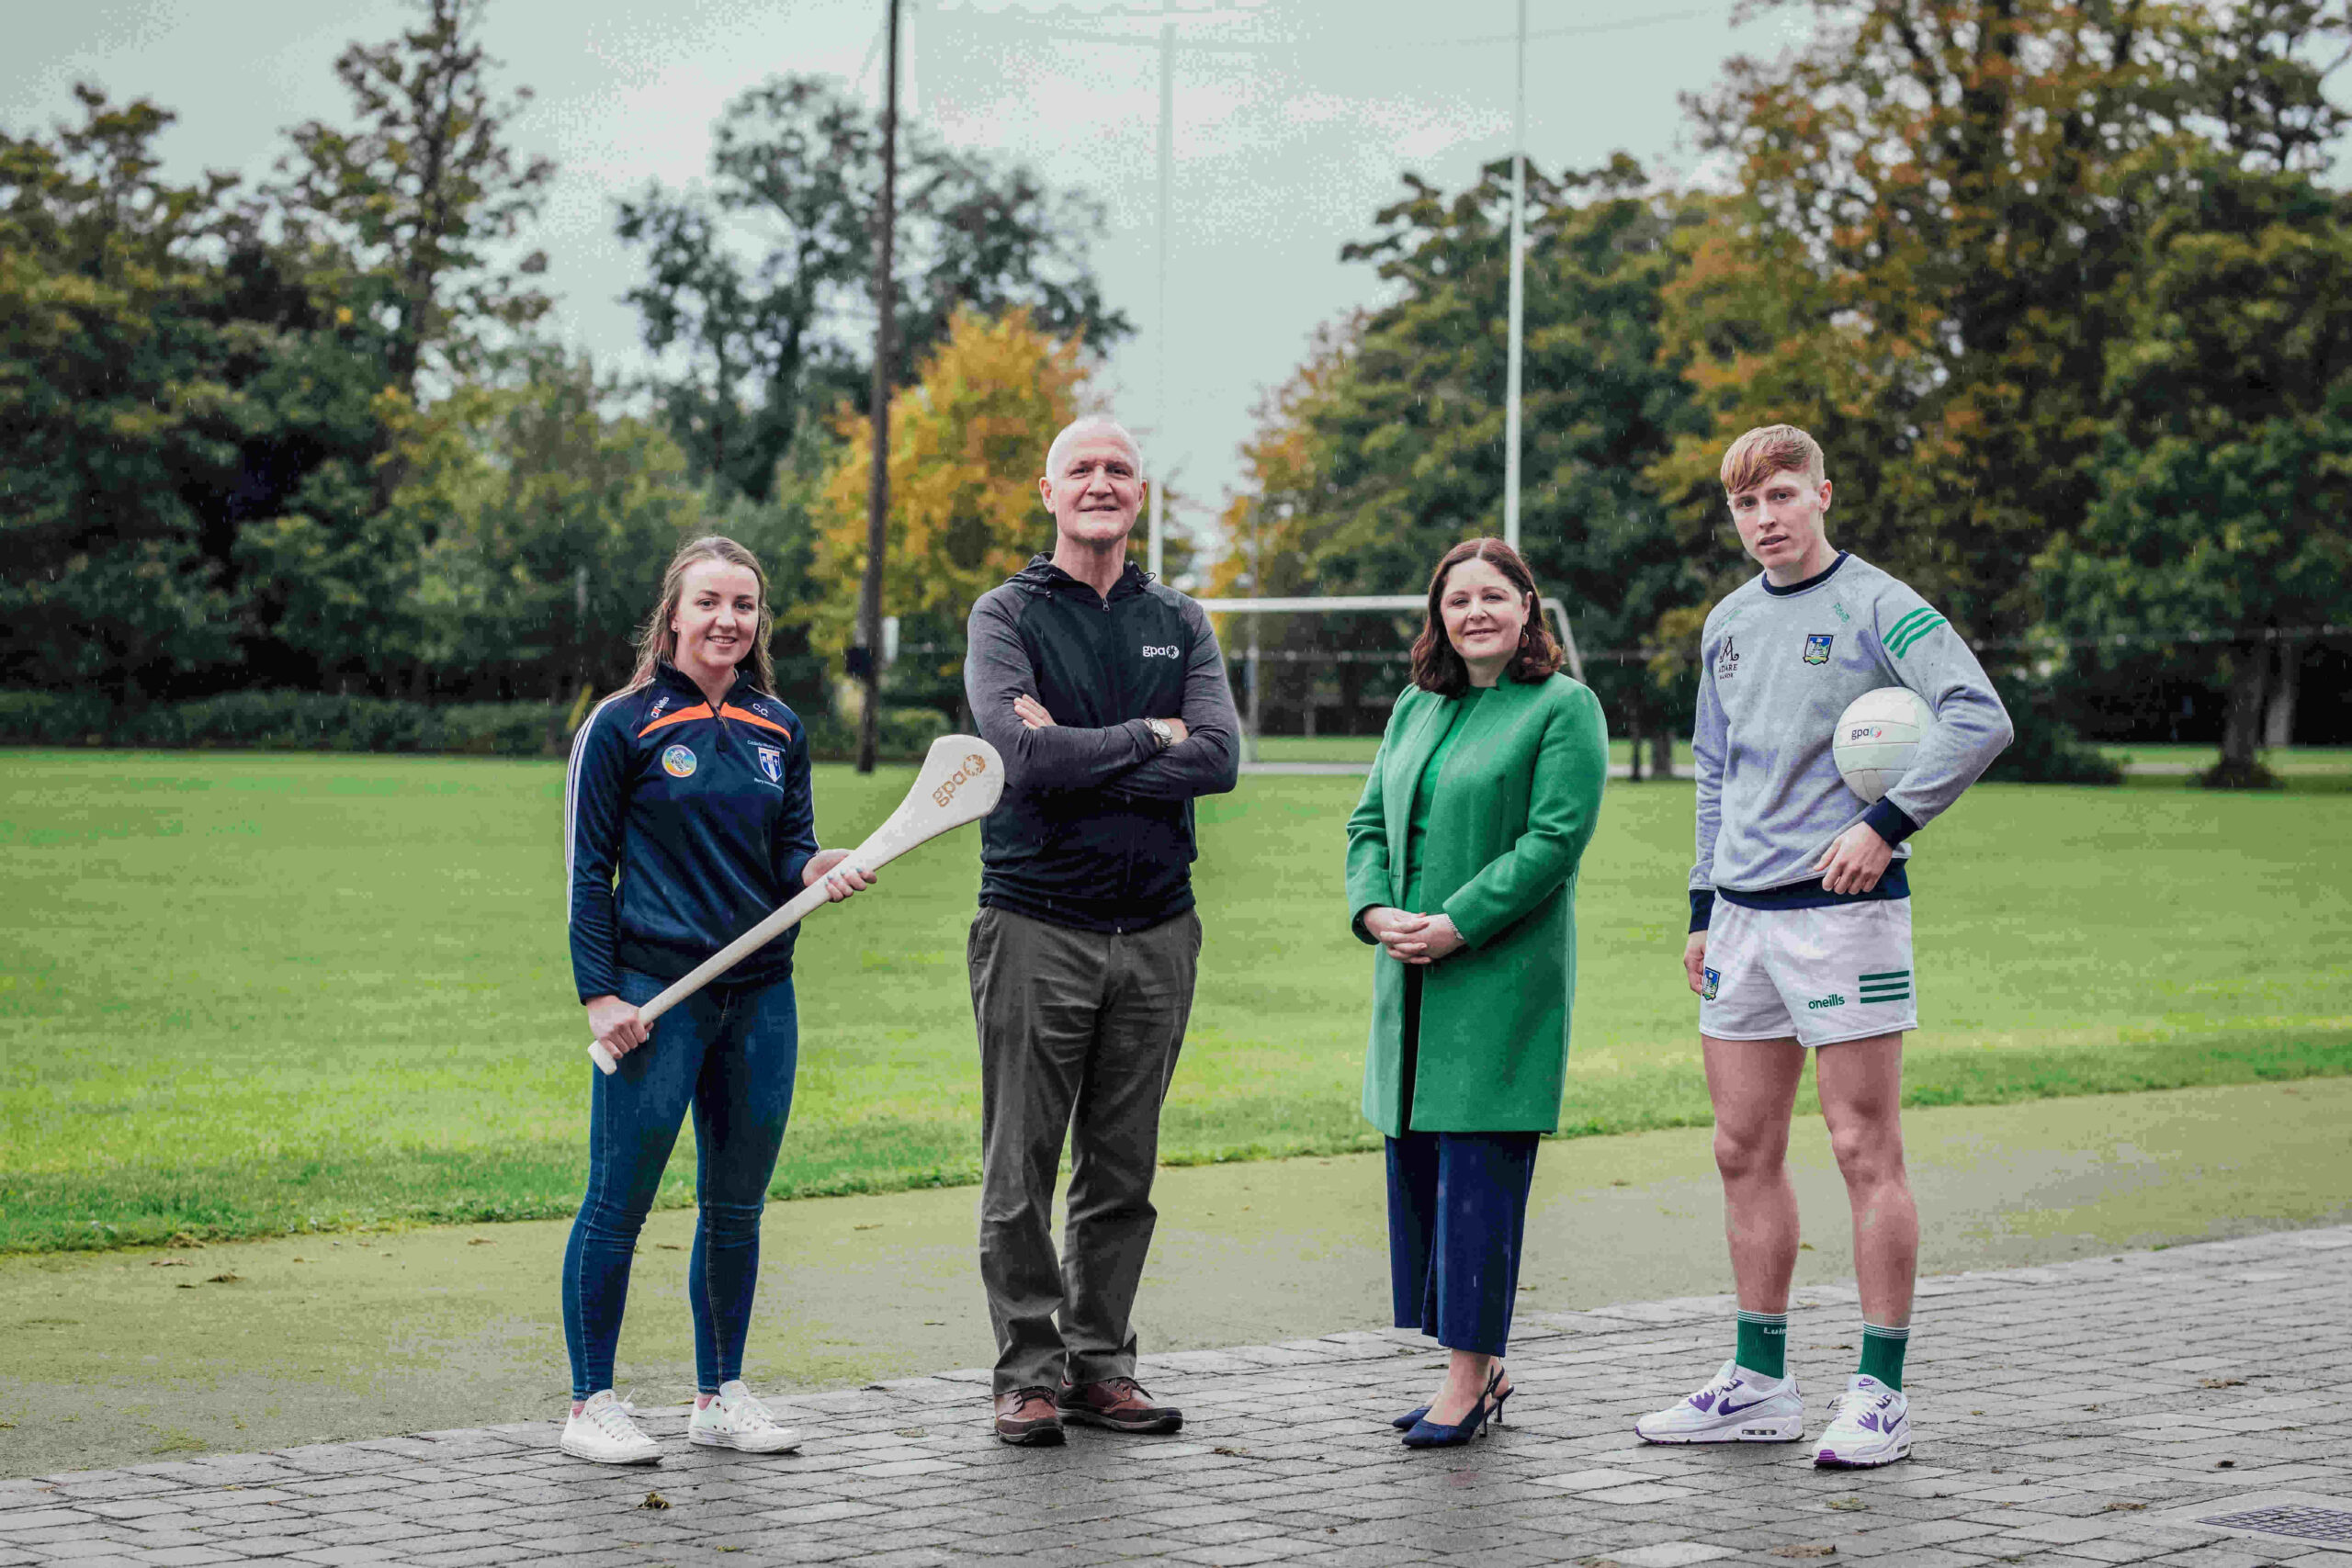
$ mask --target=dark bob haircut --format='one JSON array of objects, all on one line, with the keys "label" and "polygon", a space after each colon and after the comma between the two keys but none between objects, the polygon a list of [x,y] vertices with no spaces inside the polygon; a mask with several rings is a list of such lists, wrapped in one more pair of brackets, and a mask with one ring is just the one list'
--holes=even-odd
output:
[{"label": "dark bob haircut", "polygon": [[1542,611],[1540,596],[1526,564],[1518,552],[1501,539],[1481,537],[1464,541],[1449,550],[1437,565],[1429,586],[1424,626],[1411,651],[1413,681],[1419,687],[1448,697],[1458,696],[1469,686],[1469,671],[1446,633],[1440,604],[1453,568],[1471,559],[1484,560],[1499,571],[1522,597],[1528,615],[1518,649],[1505,671],[1509,678],[1524,683],[1541,681],[1560,670],[1564,654]]}]

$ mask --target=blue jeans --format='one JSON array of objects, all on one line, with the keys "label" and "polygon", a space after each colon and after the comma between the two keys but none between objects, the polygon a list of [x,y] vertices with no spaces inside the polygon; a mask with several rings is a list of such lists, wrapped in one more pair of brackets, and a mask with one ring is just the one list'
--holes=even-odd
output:
[{"label": "blue jeans", "polygon": [[[565,1248],[562,1304],[575,1401],[610,1387],[635,1247],[690,1104],[697,1145],[697,1221],[688,1275],[699,1390],[715,1394],[722,1383],[739,1378],[757,1276],[761,1217],[788,1116],[797,1067],[797,1018],[793,982],[788,979],[752,987],[710,986],[657,1021],[648,1043],[624,1055],[613,1076],[592,1068],[588,1189]],[[660,979],[624,969],[617,996],[640,1007],[666,987]]]}]

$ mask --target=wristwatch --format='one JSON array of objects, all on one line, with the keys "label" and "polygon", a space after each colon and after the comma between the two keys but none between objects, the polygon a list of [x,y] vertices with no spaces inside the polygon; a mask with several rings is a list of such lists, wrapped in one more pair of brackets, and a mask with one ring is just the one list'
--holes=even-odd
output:
[{"label": "wristwatch", "polygon": [[1164,750],[1173,744],[1175,739],[1174,731],[1167,722],[1161,719],[1147,717],[1143,721],[1157,741],[1159,750]]}]

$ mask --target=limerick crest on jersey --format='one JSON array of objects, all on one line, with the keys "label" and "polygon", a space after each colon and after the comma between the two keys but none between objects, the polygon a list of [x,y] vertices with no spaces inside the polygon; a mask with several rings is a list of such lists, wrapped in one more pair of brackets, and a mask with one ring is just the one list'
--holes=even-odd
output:
[{"label": "limerick crest on jersey", "polygon": [[1835,634],[1813,634],[1807,637],[1803,658],[1805,663],[1813,665],[1826,664],[1829,660]]},{"label": "limerick crest on jersey", "polygon": [[1712,967],[1704,967],[1702,971],[1704,985],[1701,994],[1702,999],[1711,1000],[1717,999],[1721,979],[1720,971]]},{"label": "limerick crest on jersey", "polygon": [[696,770],[697,761],[695,753],[684,744],[673,744],[662,753],[662,762],[664,769],[671,776],[682,779],[691,776]]},{"label": "limerick crest on jersey", "polygon": [[783,756],[779,749],[761,745],[757,750],[759,766],[765,776],[773,783],[781,784]]}]

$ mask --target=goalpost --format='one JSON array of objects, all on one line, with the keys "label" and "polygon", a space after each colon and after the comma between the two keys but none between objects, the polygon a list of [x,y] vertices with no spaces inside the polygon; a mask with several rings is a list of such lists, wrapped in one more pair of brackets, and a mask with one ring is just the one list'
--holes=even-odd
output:
[{"label": "goalpost", "polygon": [[[1392,594],[1246,598],[1202,598],[1196,601],[1204,610],[1215,615],[1261,615],[1280,614],[1376,613],[1425,612],[1427,601],[1424,594]],[[1263,660],[1253,621],[1249,640],[1240,654],[1249,675],[1243,716],[1245,761],[1259,762]],[[1564,604],[1557,597],[1544,597],[1540,602],[1542,612],[1549,617],[1565,653],[1568,672],[1580,681],[1585,673]],[[1334,662],[1350,657],[1345,653],[1328,655]]]}]

